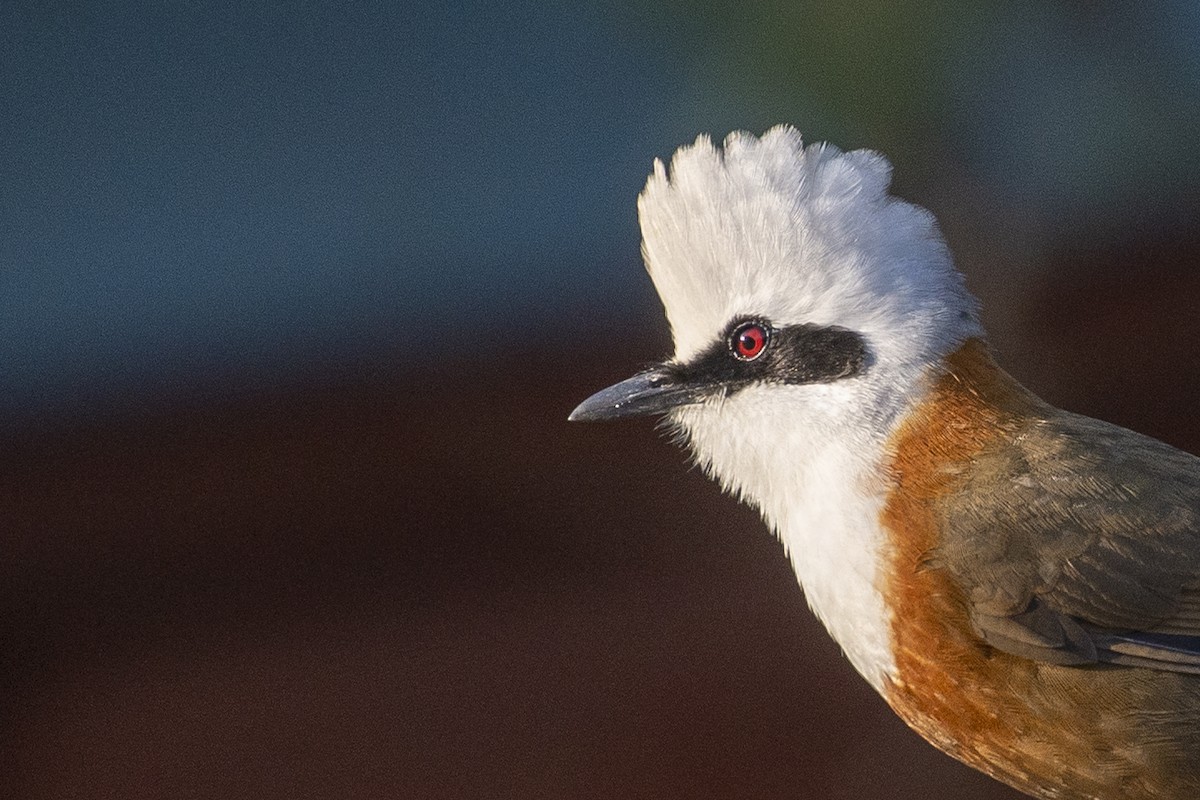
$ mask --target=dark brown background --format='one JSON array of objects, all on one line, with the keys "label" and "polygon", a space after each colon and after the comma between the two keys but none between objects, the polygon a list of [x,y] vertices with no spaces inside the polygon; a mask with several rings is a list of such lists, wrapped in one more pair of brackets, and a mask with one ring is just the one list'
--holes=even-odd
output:
[{"label": "dark brown background", "polygon": [[[236,397],[133,398],[99,421],[20,426],[6,432],[0,494],[3,745],[0,796],[40,798],[119,797],[304,798],[308,797],[1003,798],[1014,794],[941,756],[903,727],[857,677],[807,610],[779,546],[752,514],[721,494],[647,423],[568,427],[564,417],[579,399],[667,349],[660,319],[648,318],[607,337],[500,342],[493,356],[406,370],[333,370],[294,388]],[[1200,450],[1200,369],[1193,338],[1199,289],[1194,241],[1163,235],[1146,245],[1065,248],[1056,258],[1055,279],[1009,290],[1024,309],[989,309],[990,316],[1033,320],[1021,336],[998,341],[1004,363],[1050,399]]]}]

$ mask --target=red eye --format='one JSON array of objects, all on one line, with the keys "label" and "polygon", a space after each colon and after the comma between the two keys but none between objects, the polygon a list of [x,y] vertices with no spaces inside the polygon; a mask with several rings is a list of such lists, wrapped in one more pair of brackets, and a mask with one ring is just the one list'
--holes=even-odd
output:
[{"label": "red eye", "polygon": [[730,342],[732,352],[738,359],[746,361],[753,360],[760,356],[766,347],[769,339],[768,329],[760,323],[754,322],[748,322],[741,325],[734,330]]}]

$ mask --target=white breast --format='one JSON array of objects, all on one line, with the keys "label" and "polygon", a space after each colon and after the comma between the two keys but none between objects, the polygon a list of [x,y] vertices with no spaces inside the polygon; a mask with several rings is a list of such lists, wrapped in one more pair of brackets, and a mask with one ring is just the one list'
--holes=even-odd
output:
[{"label": "white breast", "polygon": [[[782,541],[811,608],[841,646],[853,666],[879,691],[895,669],[891,648],[891,617],[879,587],[888,539],[880,521],[887,485],[883,472],[885,436],[836,425],[820,411],[823,398],[833,407],[844,403],[847,386],[764,386],[749,388],[723,401],[678,409],[672,419],[684,430],[701,464],[729,490],[760,510],[766,522]],[[789,393],[802,393],[804,402],[788,403]]]}]

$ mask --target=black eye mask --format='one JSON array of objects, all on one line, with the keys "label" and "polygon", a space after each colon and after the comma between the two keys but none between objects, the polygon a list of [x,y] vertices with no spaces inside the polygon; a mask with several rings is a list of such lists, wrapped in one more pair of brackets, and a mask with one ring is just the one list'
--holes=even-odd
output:
[{"label": "black eye mask", "polygon": [[865,341],[860,334],[842,327],[801,324],[776,328],[764,320],[753,318],[741,318],[731,323],[723,340],[715,343],[685,364],[671,364],[666,368],[679,383],[706,384],[732,392],[756,382],[795,384],[826,383],[860,374],[867,365],[868,355]]}]

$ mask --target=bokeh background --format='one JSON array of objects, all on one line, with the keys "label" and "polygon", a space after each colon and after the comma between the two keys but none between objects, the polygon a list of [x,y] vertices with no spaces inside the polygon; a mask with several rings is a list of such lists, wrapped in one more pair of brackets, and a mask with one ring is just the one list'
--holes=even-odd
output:
[{"label": "bokeh background", "polygon": [[949,761],[907,731],[858,679],[810,615],[777,545],[752,514],[718,493],[650,423],[568,427],[565,415],[582,397],[669,351],[667,331],[639,258],[634,201],[652,162],[699,134],[795,123],[810,139],[884,150],[895,163],[897,192],[934,210],[976,294],[1004,365],[1049,400],[1200,451],[1200,360],[1195,342],[1200,296],[1200,12],[1194,2],[803,2],[511,3],[215,3],[0,3],[0,796],[31,798],[609,798],[1014,798],[1013,793]]}]

